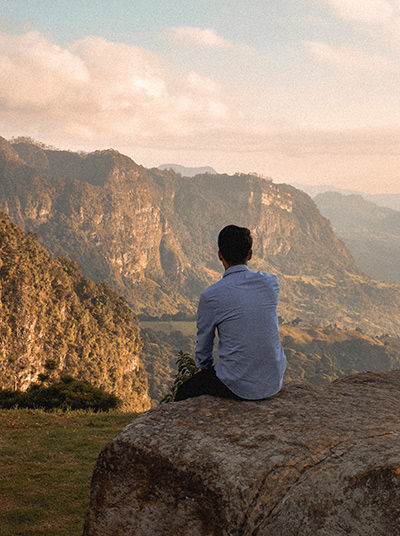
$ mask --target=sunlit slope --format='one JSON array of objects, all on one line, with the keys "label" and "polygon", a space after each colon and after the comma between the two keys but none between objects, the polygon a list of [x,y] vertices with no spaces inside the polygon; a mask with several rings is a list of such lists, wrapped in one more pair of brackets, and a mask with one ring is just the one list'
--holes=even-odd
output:
[{"label": "sunlit slope", "polygon": [[[400,368],[400,339],[381,334],[374,336],[361,332],[359,328],[355,330],[342,330],[333,325],[322,328],[295,322],[288,324],[280,325],[281,340],[287,357],[287,366],[284,382],[304,380],[314,382],[332,381],[343,376],[368,370],[380,370],[385,371]],[[149,390],[151,398],[159,401],[166,392],[176,371],[176,355],[181,350],[192,354],[195,343],[196,329],[195,322],[169,322],[147,321],[141,323],[144,346],[142,356],[149,378]]]},{"label": "sunlit slope", "polygon": [[314,202],[304,193],[290,186],[275,184],[271,181],[254,175],[198,175],[192,178],[181,177],[173,172],[144,168],[115,151],[98,151],[87,155],[44,149],[26,142],[16,143],[13,148],[3,140],[3,154],[13,152],[13,157],[4,156],[0,177],[0,208],[8,213],[13,221],[38,233],[42,244],[53,253],[71,256],[82,266],[85,274],[96,281],[106,281],[118,292],[124,295],[138,312],[155,316],[180,313],[194,314],[200,291],[221,276],[221,267],[216,256],[216,235],[224,225],[234,223],[250,227],[255,239],[253,268],[269,271],[279,276],[282,288],[280,314],[286,318],[300,317],[308,321],[332,322],[348,326],[358,325],[373,332],[384,330],[396,333],[399,329],[400,287],[375,281],[361,272],[345,245],[336,237],[329,222],[321,216]]},{"label": "sunlit slope", "polygon": [[385,335],[373,336],[363,333],[358,330],[341,330],[332,326],[323,328],[301,325],[296,326],[284,325],[280,327],[281,340],[288,360],[288,366],[285,376],[286,380],[305,380],[314,382],[331,381],[340,377],[358,372],[373,370],[379,370],[386,371],[400,368],[400,339]]},{"label": "sunlit slope", "polygon": [[0,214],[0,388],[26,390],[32,382],[36,382],[49,375],[54,379],[67,374],[82,379],[113,393],[122,399],[126,409],[144,410],[148,408],[147,379],[140,358],[141,343],[138,324],[135,316],[124,300],[117,295],[106,285],[98,285],[82,275],[79,267],[74,261],[64,258],[56,260],[40,245],[32,233],[26,234],[5,216]]}]

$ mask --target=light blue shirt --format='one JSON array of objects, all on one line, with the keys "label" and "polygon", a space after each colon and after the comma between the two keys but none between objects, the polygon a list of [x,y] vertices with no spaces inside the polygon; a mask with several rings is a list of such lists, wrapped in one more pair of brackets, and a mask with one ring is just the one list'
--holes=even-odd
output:
[{"label": "light blue shirt", "polygon": [[197,319],[197,336],[195,352],[195,360],[198,367],[207,368],[213,364],[212,354],[215,334],[217,329],[219,339],[218,348],[219,359],[215,367],[217,377],[234,393],[244,399],[261,399],[275,394],[280,390],[286,365],[286,358],[280,342],[277,312],[277,306],[279,299],[279,282],[275,276],[267,273],[250,271],[246,265],[235,265],[226,270],[221,280],[207,288],[200,296]]}]

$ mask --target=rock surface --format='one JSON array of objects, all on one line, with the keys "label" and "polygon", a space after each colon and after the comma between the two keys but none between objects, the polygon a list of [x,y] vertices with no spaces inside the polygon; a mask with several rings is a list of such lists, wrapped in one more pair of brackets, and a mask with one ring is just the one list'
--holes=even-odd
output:
[{"label": "rock surface", "polygon": [[388,372],[368,372],[347,377],[324,386],[290,383],[276,397],[260,402],[238,402],[205,396],[159,407],[137,418],[103,449],[98,459],[92,480],[90,501],[83,536],[187,536],[285,536],[346,535],[359,536],[400,535],[400,370]]}]

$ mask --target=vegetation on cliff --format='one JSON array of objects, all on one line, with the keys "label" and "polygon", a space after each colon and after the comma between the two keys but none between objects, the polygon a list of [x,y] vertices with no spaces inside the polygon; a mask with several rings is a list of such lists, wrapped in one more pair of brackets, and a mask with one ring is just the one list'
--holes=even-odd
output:
[{"label": "vegetation on cliff", "polygon": [[105,284],[97,284],[83,276],[77,263],[67,258],[54,259],[38,243],[35,235],[31,233],[26,234],[5,216],[0,215],[0,388],[25,391],[33,383],[50,376],[55,380],[66,374],[84,380],[121,398],[125,409],[139,410],[148,409],[147,378],[139,356],[142,346],[137,319],[127,303]]},{"label": "vegetation on cliff", "polygon": [[221,268],[216,255],[216,235],[222,227],[233,222],[250,227],[255,238],[252,267],[277,274],[281,283],[281,313],[287,318],[302,317],[311,323],[317,319],[322,323],[336,322],[343,327],[361,327],[371,333],[386,331],[399,335],[400,286],[372,280],[359,269],[344,244],[336,237],[328,220],[324,219],[310,197],[289,185],[279,184],[253,174],[225,175],[202,174],[191,178],[182,177],[170,170],[146,169],[116,151],[110,150],[84,154],[56,150],[33,144],[28,140],[17,140],[12,146],[5,140],[0,140],[0,208],[26,230],[37,232],[43,245],[54,255],[72,257],[83,267],[84,274],[96,282],[105,281],[117,292],[125,297],[138,313],[149,316],[176,315],[194,315],[200,291],[221,276]]}]

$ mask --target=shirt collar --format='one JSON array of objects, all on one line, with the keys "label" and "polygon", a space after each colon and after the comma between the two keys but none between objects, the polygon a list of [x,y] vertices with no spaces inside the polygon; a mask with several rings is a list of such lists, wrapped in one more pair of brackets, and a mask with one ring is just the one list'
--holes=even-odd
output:
[{"label": "shirt collar", "polygon": [[224,277],[231,274],[232,273],[244,271],[248,271],[250,269],[244,264],[237,264],[239,265],[234,265],[228,268],[227,269],[224,273],[223,276]]}]

